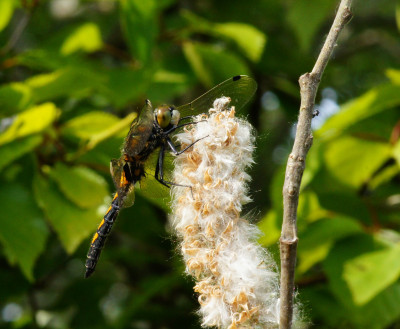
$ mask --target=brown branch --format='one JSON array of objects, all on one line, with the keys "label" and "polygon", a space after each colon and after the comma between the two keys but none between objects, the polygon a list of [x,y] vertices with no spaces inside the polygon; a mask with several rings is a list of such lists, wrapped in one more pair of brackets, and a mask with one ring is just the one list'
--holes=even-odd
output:
[{"label": "brown branch", "polygon": [[297,235],[297,210],[301,181],[305,166],[305,158],[312,144],[313,137],[311,130],[311,123],[313,116],[313,110],[317,91],[322,75],[334,49],[338,36],[341,31],[352,16],[350,9],[352,0],[342,0],[333,23],[313,69],[311,73],[306,73],[299,78],[301,101],[297,129],[294,143],[292,151],[288,158],[283,189],[283,201],[284,205],[283,220],[280,242],[281,272],[280,313],[280,329],[288,329],[292,327],[294,290],[294,278],[298,238]]}]

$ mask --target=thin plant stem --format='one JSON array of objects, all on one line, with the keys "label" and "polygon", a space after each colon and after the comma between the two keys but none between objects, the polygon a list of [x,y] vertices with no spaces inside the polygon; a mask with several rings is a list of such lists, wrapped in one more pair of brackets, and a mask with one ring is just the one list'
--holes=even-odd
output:
[{"label": "thin plant stem", "polygon": [[311,72],[303,74],[299,79],[301,101],[297,129],[292,151],[288,158],[283,189],[283,202],[284,206],[282,230],[280,240],[281,273],[280,308],[280,329],[289,329],[292,325],[294,298],[294,279],[298,239],[297,234],[297,213],[299,194],[302,176],[305,168],[305,160],[308,152],[312,144],[313,138],[311,128],[311,124],[316,95],[321,78],[325,68],[331,56],[339,35],[343,28],[348,23],[352,16],[350,9],[352,0],[342,0],[337,11],[336,16],[321,51]]}]

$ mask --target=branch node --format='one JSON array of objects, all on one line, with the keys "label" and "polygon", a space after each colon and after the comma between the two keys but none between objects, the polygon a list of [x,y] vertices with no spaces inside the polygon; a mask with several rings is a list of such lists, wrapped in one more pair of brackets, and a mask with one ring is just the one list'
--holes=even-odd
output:
[{"label": "branch node", "polygon": [[352,19],[353,15],[349,7],[346,7],[343,14],[343,24],[345,25]]}]

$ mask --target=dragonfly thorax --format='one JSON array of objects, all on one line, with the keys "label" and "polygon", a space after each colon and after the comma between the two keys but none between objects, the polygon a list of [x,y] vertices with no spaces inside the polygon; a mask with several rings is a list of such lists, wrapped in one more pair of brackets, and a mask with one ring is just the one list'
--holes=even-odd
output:
[{"label": "dragonfly thorax", "polygon": [[160,127],[164,129],[169,127],[170,126],[176,126],[178,123],[180,119],[180,114],[178,110],[177,110],[172,106],[163,105],[156,108],[155,113],[155,117],[156,121]]}]

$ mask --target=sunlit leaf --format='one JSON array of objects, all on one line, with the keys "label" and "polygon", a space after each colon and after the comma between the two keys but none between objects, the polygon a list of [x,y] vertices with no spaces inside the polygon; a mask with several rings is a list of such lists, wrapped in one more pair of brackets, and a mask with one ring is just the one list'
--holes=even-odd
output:
[{"label": "sunlit leaf", "polygon": [[74,31],[63,43],[61,49],[61,53],[64,55],[68,55],[77,51],[92,52],[96,51],[102,48],[103,44],[100,31],[97,25],[93,23],[85,23]]},{"label": "sunlit leaf", "polygon": [[254,62],[258,62],[260,59],[266,43],[267,38],[264,33],[257,29],[253,26],[247,24],[239,23],[226,23],[222,24],[216,24],[215,31],[222,36],[232,39],[238,46],[241,50],[248,58]]},{"label": "sunlit leaf", "polygon": [[68,67],[50,73],[38,75],[35,76],[26,80],[26,84],[32,89],[32,95],[33,101],[38,102],[56,99],[65,96],[70,96],[81,97],[87,95],[92,90],[99,87],[104,82],[104,78],[100,73],[81,67]]},{"label": "sunlit leaf", "polygon": [[400,275],[400,262],[398,261],[400,258],[400,245],[397,246],[361,255],[348,261],[344,265],[343,278],[347,283],[352,293],[353,299],[356,304],[362,305],[368,302],[384,289],[397,281]]},{"label": "sunlit leaf", "polygon": [[67,198],[81,208],[90,208],[99,206],[104,203],[109,194],[107,183],[104,178],[92,170],[86,167],[80,166],[69,167],[59,162],[58,162],[50,172],[50,174],[53,179],[57,183],[60,190],[64,193]]},{"label": "sunlit leaf", "polygon": [[372,175],[384,162],[390,158],[391,154],[391,148],[389,144],[377,142],[350,137],[344,137],[333,141],[327,145],[324,157],[326,162],[326,166],[332,175],[345,185],[355,188],[359,188],[361,184],[365,183]]},{"label": "sunlit leaf", "polygon": [[226,39],[234,42],[237,46],[245,55],[249,59],[254,62],[258,62],[260,59],[266,43],[267,39],[266,35],[255,27],[251,25],[236,22],[220,23],[212,23],[188,11],[183,11],[183,17],[187,19],[191,24],[190,29],[194,31],[208,34],[220,38]]},{"label": "sunlit leaf", "polygon": [[0,136],[0,145],[7,143],[16,139],[37,133],[42,131],[46,129],[59,115],[59,111],[53,103],[46,103],[31,108],[17,115],[10,126]]},{"label": "sunlit leaf", "polygon": [[0,239],[6,250],[6,255],[12,257],[11,261],[15,260],[21,268],[23,273],[29,280],[33,280],[33,269],[35,261],[44,250],[47,237],[49,232],[40,209],[37,207],[30,191],[23,187],[18,185],[9,185],[1,184],[0,189],[0,198],[2,202],[0,221]]},{"label": "sunlit leaf", "polygon": [[148,0],[144,1],[138,0],[120,0],[121,6],[122,24],[129,48],[133,56],[143,64],[148,63],[152,58],[153,48],[158,31],[157,8],[157,2],[154,0]]},{"label": "sunlit leaf", "polygon": [[343,276],[345,264],[350,261],[366,253],[375,252],[383,248],[378,246],[371,236],[363,235],[360,235],[348,238],[335,245],[324,262],[324,268],[328,277],[328,281],[331,291],[349,311],[350,316],[346,319],[360,328],[385,328],[397,318],[400,314],[400,309],[398,305],[400,302],[400,285],[396,284],[386,289],[377,295],[374,299],[362,306],[355,304],[350,290]]},{"label": "sunlit leaf", "polygon": [[393,155],[399,167],[400,165],[400,139],[395,145],[393,148]]},{"label": "sunlit leaf", "polygon": [[264,235],[260,237],[258,241],[261,245],[265,246],[269,246],[276,243],[279,239],[280,235],[280,228],[281,218],[278,217],[274,211],[271,211],[267,213],[267,214],[258,224],[258,226],[263,233]]},{"label": "sunlit leaf", "polygon": [[332,248],[328,256],[324,259],[323,266],[326,274],[329,280],[329,285],[332,292],[342,303],[348,307],[352,307],[354,304],[350,291],[346,282],[344,281],[343,276],[344,264],[348,261],[362,254],[374,251],[379,249],[375,244],[372,237],[366,234],[360,234],[360,235],[341,240]]},{"label": "sunlit leaf", "polygon": [[107,129],[111,126],[117,123],[120,120],[115,116],[107,112],[94,111],[86,113],[80,116],[75,117],[65,123],[62,128],[62,133],[63,135],[76,137],[80,139],[87,140],[95,135],[100,133]]},{"label": "sunlit leaf", "polygon": [[333,18],[334,12],[334,7],[337,3],[337,1],[331,0],[319,1],[321,0],[296,0],[291,2],[288,12],[287,19],[288,23],[292,26],[294,32],[297,36],[301,50],[304,52],[308,50],[315,34],[321,25],[327,18],[330,13]]},{"label": "sunlit leaf", "polygon": [[[396,85],[400,85],[400,70],[392,69],[387,69],[385,73],[386,73],[386,76],[390,79],[392,83]],[[400,5],[398,5],[398,8],[400,8]],[[399,12],[400,14],[400,9]]]},{"label": "sunlit leaf", "polygon": [[371,190],[373,190],[382,185],[387,183],[394,177],[399,174],[400,170],[400,159],[396,158],[396,154],[394,154],[395,157],[397,162],[392,165],[387,166],[381,170],[370,180],[368,185]]},{"label": "sunlit leaf", "polygon": [[1,0],[0,3],[0,32],[7,26],[12,17],[12,16],[14,9],[14,0]]},{"label": "sunlit leaf", "polygon": [[47,219],[58,235],[65,250],[70,254],[74,252],[81,242],[89,236],[95,229],[103,213],[96,208],[83,209],[76,206],[66,198],[58,189],[57,185],[50,180],[47,180],[37,174],[34,178],[34,183],[33,187],[36,200],[39,205],[44,211]]},{"label": "sunlit leaf", "polygon": [[322,208],[319,202],[318,195],[310,190],[306,190],[301,192],[299,197],[298,212],[298,221],[305,225],[308,222],[313,222],[321,219],[331,215],[329,212]]},{"label": "sunlit leaf", "polygon": [[96,147],[100,143],[109,138],[113,136],[126,136],[129,130],[129,128],[132,122],[136,117],[138,113],[131,113],[116,123],[112,125],[107,129],[100,132],[98,134],[92,135],[88,142],[85,146],[85,152],[90,150]]},{"label": "sunlit leaf", "polygon": [[28,136],[24,138],[17,140],[11,142],[0,146],[0,171],[6,166],[23,155],[29,152],[35,148],[40,144],[42,140],[42,136],[34,135],[32,136]]},{"label": "sunlit leaf", "polygon": [[347,129],[360,121],[378,114],[385,110],[391,109],[396,106],[400,105],[400,85],[386,84],[370,90],[363,95],[349,102],[341,107],[341,111],[326,121],[322,128],[315,133],[316,138],[320,136],[325,139],[334,138],[338,135],[343,133]]},{"label": "sunlit leaf", "polygon": [[247,75],[250,73],[248,68],[244,62],[234,54],[223,49],[205,44],[186,42],[183,46],[184,53],[192,68],[198,77],[206,86],[211,87],[228,78],[233,76],[242,74]]}]

